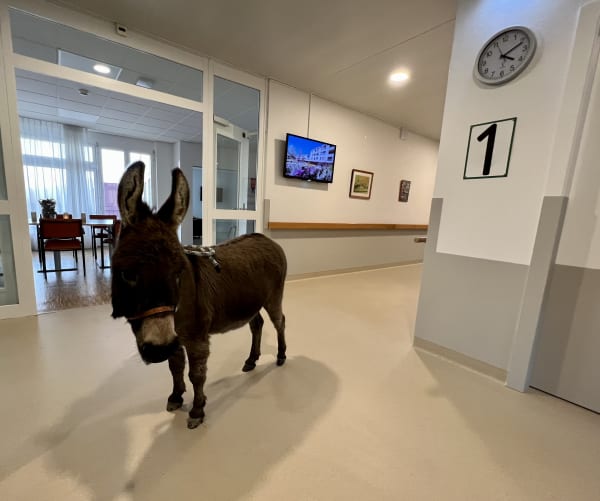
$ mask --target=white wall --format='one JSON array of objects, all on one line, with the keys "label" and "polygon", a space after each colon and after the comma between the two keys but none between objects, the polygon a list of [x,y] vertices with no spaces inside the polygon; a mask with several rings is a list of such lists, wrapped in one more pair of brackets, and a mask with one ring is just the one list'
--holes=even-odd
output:
[{"label": "white wall", "polygon": [[[399,130],[380,121],[350,110],[293,88],[271,81],[269,88],[269,103],[266,171],[266,198],[270,200],[270,220],[286,222],[379,223],[427,224],[437,161],[437,142],[408,132],[405,139],[401,139]],[[333,184],[314,183],[284,178],[283,171],[286,132],[310,137],[337,145]],[[352,168],[374,172],[371,200],[352,199],[348,197]],[[402,178],[412,181],[408,204],[398,202],[399,183]]]},{"label": "white wall", "polygon": [[600,211],[600,169],[598,169],[598,159],[600,155],[600,141],[598,141],[598,132],[600,128],[600,81],[597,74],[594,92],[589,109],[589,120],[584,134],[582,152],[577,165],[566,214],[557,257],[558,264],[589,268],[600,269],[600,222],[598,218]]},{"label": "white wall", "polygon": [[[600,221],[598,217],[600,213],[600,171],[597,166],[600,155],[600,143],[597,138],[600,127],[600,66],[597,53],[600,49],[597,32],[600,16],[600,2],[593,2],[582,9],[574,51],[577,59],[573,60],[569,72],[568,95],[563,107],[568,120],[561,117],[561,122],[567,122],[573,127],[576,118],[580,120],[581,132],[562,133],[559,135],[575,139],[571,149],[563,148],[556,154],[569,169],[560,184],[560,177],[553,170],[548,189],[562,189],[570,197],[567,209],[556,260],[558,264],[593,269],[600,269]],[[580,102],[572,100],[574,92],[583,95]],[[586,81],[575,77],[585,73],[589,71]]]},{"label": "white wall", "polygon": [[[529,265],[555,143],[564,88],[572,52],[575,29],[579,7],[587,0],[532,0],[525,2],[490,0],[460,0],[458,9],[439,155],[439,167],[433,196],[445,198],[437,246],[439,252]],[[520,77],[500,87],[484,87],[474,81],[473,69],[478,50],[495,33],[510,25],[524,25],[533,30],[539,40],[535,59]],[[517,116],[509,177],[474,180],[462,180],[470,125]],[[559,178],[567,166],[559,166]]]},{"label": "white wall", "polygon": [[[569,182],[575,161],[578,116],[585,101],[583,95],[592,48],[598,36],[599,3],[595,1],[596,15],[590,17],[588,7],[580,11],[586,0],[527,1],[459,0],[434,195],[440,211],[438,241],[431,241],[434,252],[429,252],[425,261],[415,333],[415,338],[424,339],[508,371],[507,384],[516,389],[526,389],[536,335],[539,329],[560,213],[567,195],[573,196],[571,209],[582,203],[582,213],[597,205],[600,183],[593,160],[587,174],[578,173],[572,191]],[[523,74],[503,86],[485,87],[475,82],[473,72],[478,50],[493,34],[513,25],[528,26],[536,34],[539,44],[535,58]],[[509,117],[518,117],[508,177],[476,180],[462,180],[470,125]],[[572,249],[579,249],[596,226],[595,216],[568,220],[565,228],[578,228],[570,242]],[[590,158],[597,160],[597,127],[592,126]],[[441,301],[450,305],[442,314],[437,306]],[[570,262],[586,262],[586,252]],[[588,193],[578,201],[577,189]],[[587,250],[600,249],[599,245],[587,245]],[[582,19],[586,34],[580,37]]]},{"label": "white wall", "polygon": [[[437,142],[406,131],[402,140],[399,130],[382,122],[287,86],[271,81],[269,87],[265,198],[269,200],[269,221],[286,222],[373,223],[428,224],[429,214],[437,161]],[[413,241],[416,235],[423,236],[423,231],[318,231],[287,230],[283,231],[271,231],[270,235],[282,245],[288,257],[288,273],[294,275],[366,267],[373,267],[419,261],[423,259],[424,245]],[[309,137],[336,144],[337,148],[333,184],[314,183],[284,178],[283,173],[286,132]],[[371,200],[348,198],[352,168],[374,172]],[[412,182],[408,203],[398,202],[399,183],[403,178]]]}]

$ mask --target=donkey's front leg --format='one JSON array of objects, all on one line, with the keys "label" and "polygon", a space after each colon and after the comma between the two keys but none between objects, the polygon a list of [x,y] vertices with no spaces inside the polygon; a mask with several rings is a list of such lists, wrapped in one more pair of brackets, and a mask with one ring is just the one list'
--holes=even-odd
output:
[{"label": "donkey's front leg", "polygon": [[188,428],[192,429],[195,428],[203,422],[205,414],[204,409],[206,402],[206,397],[204,393],[204,385],[206,380],[207,370],[207,361],[209,354],[209,344],[207,340],[206,342],[196,344],[188,349],[189,372],[189,376],[194,388],[194,396],[193,407],[189,413],[188,424]]},{"label": "donkey's front leg", "polygon": [[171,394],[168,398],[167,407],[167,411],[174,411],[183,406],[183,394],[186,390],[184,379],[185,361],[185,355],[183,347],[180,345],[177,349],[174,354],[170,356],[168,360],[169,366],[173,379],[173,390]]}]

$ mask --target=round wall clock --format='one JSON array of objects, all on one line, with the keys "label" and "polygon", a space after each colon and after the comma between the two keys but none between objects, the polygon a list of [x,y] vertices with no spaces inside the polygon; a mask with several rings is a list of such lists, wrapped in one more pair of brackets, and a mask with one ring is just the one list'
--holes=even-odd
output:
[{"label": "round wall clock", "polygon": [[515,78],[526,68],[533,58],[537,45],[535,35],[530,29],[520,26],[515,26],[502,30],[489,39],[483,46],[477,57],[474,72],[476,78],[483,83],[491,85],[498,85],[503,84]]}]

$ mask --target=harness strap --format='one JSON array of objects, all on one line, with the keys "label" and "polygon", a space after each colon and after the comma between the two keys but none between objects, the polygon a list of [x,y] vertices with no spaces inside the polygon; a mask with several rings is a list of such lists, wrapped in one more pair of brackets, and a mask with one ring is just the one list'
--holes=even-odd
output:
[{"label": "harness strap", "polygon": [[161,306],[152,308],[132,317],[127,317],[127,320],[137,320],[150,317],[162,313],[170,312],[174,313],[177,309],[173,306]]},{"label": "harness strap", "polygon": [[221,272],[221,266],[214,256],[215,256],[216,252],[214,247],[208,247],[193,245],[182,246],[186,254],[199,256],[203,257],[207,257],[217,272]]}]

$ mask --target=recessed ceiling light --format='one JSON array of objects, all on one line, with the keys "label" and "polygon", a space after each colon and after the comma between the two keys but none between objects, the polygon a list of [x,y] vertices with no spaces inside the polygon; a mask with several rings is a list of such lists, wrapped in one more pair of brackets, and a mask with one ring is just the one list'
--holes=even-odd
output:
[{"label": "recessed ceiling light", "polygon": [[111,70],[108,66],[101,64],[95,64],[93,67],[94,71],[95,71],[102,74],[110,74]]},{"label": "recessed ceiling light", "polygon": [[398,83],[404,82],[408,80],[409,80],[410,76],[406,71],[399,71],[392,73],[389,78],[391,82]]},{"label": "recessed ceiling light", "polygon": [[66,51],[62,49],[58,49],[58,63],[59,65],[94,74],[101,74],[107,78],[118,80],[123,68],[104,62],[100,62],[100,61]]}]

